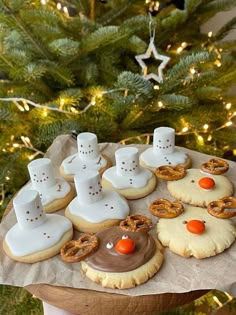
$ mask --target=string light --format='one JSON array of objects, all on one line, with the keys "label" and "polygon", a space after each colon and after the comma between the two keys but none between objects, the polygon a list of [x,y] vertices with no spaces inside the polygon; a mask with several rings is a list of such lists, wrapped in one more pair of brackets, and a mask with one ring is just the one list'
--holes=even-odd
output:
[{"label": "string light", "polygon": [[182,128],[182,132],[185,133],[190,129],[186,126]]},{"label": "string light", "polygon": [[158,101],[158,106],[159,108],[163,108],[164,106],[162,102],[160,101]]},{"label": "string light", "polygon": [[203,127],[204,130],[207,131],[209,127],[209,125],[208,124],[204,124]]},{"label": "string light", "polygon": [[227,103],[225,106],[226,109],[229,110],[231,109],[232,104],[231,103]]},{"label": "string light", "polygon": [[213,32],[211,31],[208,32],[208,37],[211,38],[213,34]]}]

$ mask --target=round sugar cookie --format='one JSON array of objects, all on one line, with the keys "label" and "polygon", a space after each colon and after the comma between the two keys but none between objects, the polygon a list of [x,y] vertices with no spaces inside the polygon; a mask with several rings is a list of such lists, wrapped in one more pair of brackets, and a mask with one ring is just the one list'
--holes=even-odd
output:
[{"label": "round sugar cookie", "polygon": [[82,171],[89,170],[98,171],[101,177],[103,172],[112,165],[110,158],[105,155],[100,153],[99,149],[97,136],[95,134],[88,132],[82,132],[77,137],[77,153],[69,156],[63,160],[60,166],[60,173],[67,181],[74,182],[74,175]]},{"label": "round sugar cookie", "polygon": [[3,248],[6,254],[14,260],[27,263],[33,263],[47,259],[56,255],[60,252],[60,248],[73,237],[73,229],[72,224],[66,217],[56,214],[45,214],[38,192],[33,190],[26,190],[19,193],[13,201],[14,208],[18,222],[6,233],[3,243]]},{"label": "round sugar cookie", "polygon": [[153,137],[153,145],[140,154],[140,165],[143,167],[155,172],[156,168],[164,165],[177,166],[182,166],[185,168],[190,168],[192,161],[188,154],[181,150],[175,147],[175,129],[168,127],[159,127],[154,130]]},{"label": "round sugar cookie", "polygon": [[102,177],[102,181],[101,181],[103,189],[111,189],[116,191],[127,199],[129,200],[142,198],[148,195],[154,191],[156,187],[157,183],[157,181],[156,177],[152,174],[150,178],[143,187],[129,187],[133,184],[127,184],[127,188],[120,188],[116,186],[115,182],[111,182],[104,177]]},{"label": "round sugar cookie", "polygon": [[[167,182],[167,187],[172,196],[181,201],[188,204],[205,207],[212,201],[217,200],[223,197],[227,196],[231,196],[233,193],[233,185],[227,177],[223,175],[216,175],[208,174],[203,172],[199,169],[188,169],[184,178],[175,181],[171,181]],[[214,182],[214,187],[208,189],[204,188],[199,185],[199,181],[203,179],[207,177],[208,181]]]},{"label": "round sugar cookie", "polygon": [[138,149],[134,147],[125,147],[119,149],[115,152],[116,166],[110,168],[105,171],[102,177],[102,187],[108,189],[112,189],[116,191],[127,199],[138,199],[146,196],[154,191],[156,187],[157,183],[156,176],[150,171],[139,166],[139,162]]},{"label": "round sugar cookie", "polygon": [[83,232],[96,232],[103,229],[117,224],[129,214],[129,206],[126,200],[119,194],[116,191],[104,189],[101,185],[101,179],[98,172],[94,171],[86,171],[76,174],[74,178],[77,195],[68,205],[65,212],[65,216],[72,222],[76,230]]},{"label": "round sugar cookie", "polygon": [[236,229],[232,221],[228,219],[220,219],[210,215],[205,208],[190,206],[186,206],[184,212],[177,217],[169,219],[163,218],[159,219],[156,227],[158,238],[164,247],[168,247],[173,252],[181,256],[188,257],[192,256],[198,259],[214,256],[222,252],[226,249],[230,247],[235,240],[236,236]]},{"label": "round sugar cookie", "polygon": [[60,167],[60,173],[62,177],[66,180],[73,183],[75,174],[85,170],[95,170],[99,172],[99,173],[101,177],[105,170],[112,166],[112,162],[111,162],[110,158],[103,154],[99,155],[98,159],[96,159],[92,161],[87,161],[81,160],[77,154],[70,156],[64,160],[63,161]]},{"label": "round sugar cookie", "polygon": [[28,164],[28,169],[31,181],[25,186],[24,186],[22,190],[30,190],[32,189],[38,191],[45,213],[51,213],[65,208],[74,197],[75,193],[74,187],[63,178],[55,176],[52,163],[50,159],[46,158],[40,158],[33,161]]},{"label": "round sugar cookie", "polygon": [[[99,244],[98,250],[83,261],[81,263],[82,268],[88,278],[95,282],[100,284],[104,287],[112,288],[125,289],[132,288],[145,282],[156,274],[161,267],[164,258],[163,249],[159,242],[148,233],[140,232],[130,232],[124,231],[119,227],[113,227],[95,234],[98,238]],[[121,244],[134,244],[134,248],[128,250],[129,252],[125,252],[128,248]],[[124,252],[120,253],[121,248]]]}]

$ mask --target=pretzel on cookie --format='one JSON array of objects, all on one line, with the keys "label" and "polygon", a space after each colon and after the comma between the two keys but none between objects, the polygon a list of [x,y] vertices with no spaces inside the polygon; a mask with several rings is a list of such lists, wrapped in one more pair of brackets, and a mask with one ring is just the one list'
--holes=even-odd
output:
[{"label": "pretzel on cookie", "polygon": [[124,220],[120,222],[120,228],[125,231],[136,232],[147,232],[151,230],[152,228],[152,223],[151,219],[150,219],[145,216],[136,214],[134,215],[126,216],[128,217]]},{"label": "pretzel on cookie", "polygon": [[158,167],[155,172],[155,175],[159,178],[164,180],[171,181],[181,179],[185,176],[186,172],[185,168],[182,166],[174,166],[164,165],[159,167]]},{"label": "pretzel on cookie", "polygon": [[[236,201],[236,197],[228,196],[215,201],[210,202],[208,205],[207,209],[209,213],[210,214],[218,218],[225,219],[231,218],[235,216],[236,216]],[[233,212],[227,211],[227,209],[235,209]]]},{"label": "pretzel on cookie", "polygon": [[213,158],[206,162],[201,165],[201,170],[208,173],[216,175],[220,175],[223,174],[228,171],[229,167],[229,165],[225,160],[218,158]]},{"label": "pretzel on cookie", "polygon": [[170,202],[169,200],[162,198],[161,198],[154,201],[150,204],[149,209],[150,213],[154,215],[155,216],[162,218],[174,218],[180,215],[184,210],[184,206],[179,202]]},{"label": "pretzel on cookie", "polygon": [[98,246],[98,238],[94,235],[90,233],[88,233],[83,235],[77,240],[72,240],[66,243],[61,249],[60,253],[63,260],[67,262],[79,262],[92,253],[97,250]]}]

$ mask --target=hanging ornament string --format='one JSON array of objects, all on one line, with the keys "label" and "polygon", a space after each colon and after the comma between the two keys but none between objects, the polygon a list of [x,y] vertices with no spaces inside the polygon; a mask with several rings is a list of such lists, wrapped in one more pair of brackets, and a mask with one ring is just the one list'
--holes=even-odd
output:
[{"label": "hanging ornament string", "polygon": [[[144,54],[136,55],[135,58],[140,66],[142,70],[143,77],[147,80],[153,79],[155,81],[159,83],[163,83],[163,71],[170,59],[169,57],[162,55],[158,53],[154,43],[155,39],[155,26],[153,23],[152,18],[150,15],[149,30],[149,34],[150,40],[149,45],[145,53]],[[148,73],[148,67],[144,61],[142,60],[150,59],[152,55],[154,56],[155,60],[160,60],[161,62],[159,66],[158,65],[157,73]]]}]

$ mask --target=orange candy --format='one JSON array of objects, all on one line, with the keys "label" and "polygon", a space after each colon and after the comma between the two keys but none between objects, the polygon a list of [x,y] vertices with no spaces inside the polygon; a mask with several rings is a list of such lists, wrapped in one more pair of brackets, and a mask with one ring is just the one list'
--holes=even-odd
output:
[{"label": "orange candy", "polygon": [[208,177],[204,177],[200,179],[198,183],[201,188],[211,190],[209,189],[213,189],[215,185],[215,181],[212,178]]},{"label": "orange candy", "polygon": [[205,229],[205,225],[203,221],[197,220],[189,220],[191,221],[187,222],[187,226],[186,226],[188,231],[194,234],[199,234],[203,233]]},{"label": "orange candy", "polygon": [[117,242],[115,247],[116,251],[122,254],[129,254],[134,252],[135,247],[135,243],[132,239],[126,238],[128,239],[121,239]]}]

